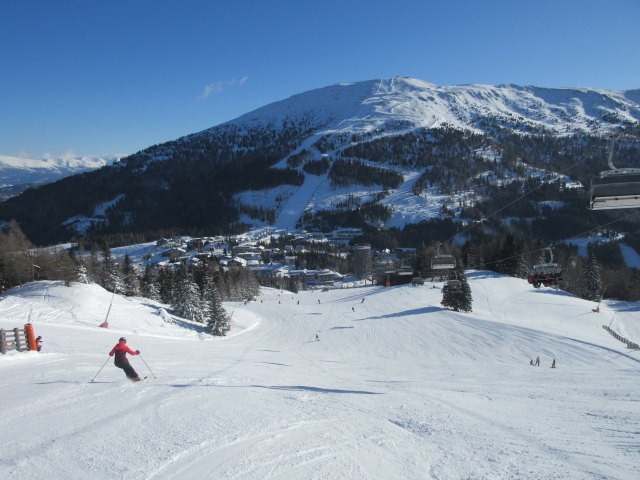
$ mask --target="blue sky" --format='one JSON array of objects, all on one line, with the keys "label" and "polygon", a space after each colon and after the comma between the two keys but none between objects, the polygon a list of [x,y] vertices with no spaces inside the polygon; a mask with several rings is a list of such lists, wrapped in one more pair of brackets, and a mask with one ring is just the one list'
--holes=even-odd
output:
[{"label": "blue sky", "polygon": [[129,153],[217,125],[267,104],[301,92],[338,83],[406,75],[440,85],[509,83],[550,87],[576,86],[623,90],[640,88],[640,0],[471,1],[357,0],[310,2],[303,0],[120,1],[68,0],[52,1],[0,0],[0,154],[37,158],[46,153],[56,154],[71,150],[80,155]]}]

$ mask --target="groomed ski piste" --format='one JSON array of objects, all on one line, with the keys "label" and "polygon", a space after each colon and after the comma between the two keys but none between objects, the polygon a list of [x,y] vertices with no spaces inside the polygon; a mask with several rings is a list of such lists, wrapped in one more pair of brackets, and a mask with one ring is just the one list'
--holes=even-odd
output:
[{"label": "groomed ski piste", "polygon": [[[435,479],[439,480],[526,479],[640,479],[640,352],[629,350],[602,328],[603,323],[637,344],[640,339],[640,304],[605,301],[595,314],[595,304],[552,289],[533,289],[524,281],[478,270],[467,273],[474,297],[472,314],[458,313],[440,308],[442,282],[422,286],[366,287],[293,293],[265,288],[254,303],[224,303],[233,320],[229,336],[216,338],[203,334],[199,325],[174,317],[158,304],[146,299],[114,296],[107,329],[101,327],[113,295],[96,285],[34,282],[0,295],[0,328],[14,328],[30,322],[44,341],[42,352],[12,352],[0,357],[1,410],[0,479],[292,479]],[[106,355],[122,336],[143,355],[129,359],[144,381],[132,384]],[[539,355],[539,368],[528,364]]]}]

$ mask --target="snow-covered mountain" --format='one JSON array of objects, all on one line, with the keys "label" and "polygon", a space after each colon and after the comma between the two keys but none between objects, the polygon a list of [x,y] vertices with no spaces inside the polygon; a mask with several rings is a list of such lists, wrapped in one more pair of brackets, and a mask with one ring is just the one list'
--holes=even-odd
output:
[{"label": "snow-covered mountain", "polygon": [[[338,155],[356,143],[388,138],[425,129],[457,129],[491,137],[498,133],[543,134],[554,136],[585,134],[604,136],[623,127],[638,125],[640,118],[640,90],[612,91],[584,88],[543,88],[530,86],[502,85],[496,86],[480,85],[438,86],[418,79],[395,77],[394,78],[339,84],[302,93],[258,109],[220,126],[180,139],[192,142],[230,128],[239,129],[243,136],[255,129],[285,130],[295,124],[303,134],[300,146],[275,165],[282,168],[287,167],[289,158],[305,151],[314,159]],[[244,205],[268,207],[277,210],[275,225],[282,228],[293,228],[305,212],[316,212],[355,198],[362,203],[375,198],[381,188],[358,184],[338,188],[324,176],[305,175],[304,185],[298,187],[282,186],[272,189],[254,189],[238,194],[235,198]],[[444,195],[437,188],[422,196],[415,196],[413,187],[425,167],[414,165],[399,169],[391,153],[384,162],[403,176],[404,181],[381,202],[393,211],[392,217],[384,225],[401,227],[437,216],[444,204],[468,200],[458,196]],[[493,159],[500,158],[500,151],[489,149],[481,154]],[[328,149],[320,151],[320,139],[333,139]],[[539,176],[546,174],[541,169],[530,168],[526,175]],[[255,223],[255,219],[243,217],[246,222]],[[553,163],[548,168],[553,173]],[[559,178],[552,174],[549,179]]]},{"label": "snow-covered mountain", "polygon": [[489,120],[517,130],[540,129],[560,134],[581,131],[595,133],[608,131],[622,123],[637,123],[640,119],[640,90],[612,91],[584,88],[543,88],[530,86],[502,85],[497,86],[481,85],[439,86],[418,79],[395,77],[393,78],[340,84],[305,92],[255,110],[228,123],[230,125],[257,126],[281,125],[285,122],[300,122],[321,130],[316,133],[369,133],[378,130],[398,129],[433,128],[444,126],[486,132]]},{"label": "snow-covered mountain", "polygon": [[88,156],[80,156],[70,153],[57,156],[47,155],[40,159],[36,159],[3,155],[0,155],[0,191],[5,191],[5,197],[17,194],[32,185],[52,182],[65,177],[97,169],[107,165],[111,165],[119,159],[122,155]]},{"label": "snow-covered mountain", "polygon": [[[355,223],[398,228],[436,218],[460,218],[463,209],[492,199],[501,185],[533,179],[580,188],[606,167],[608,132],[636,130],[640,122],[640,90],[610,91],[585,88],[551,88],[477,85],[437,86],[417,79],[395,78],[340,84],[305,92],[263,107],[219,126],[147,148],[121,160],[112,168],[86,175],[63,188],[53,184],[26,198],[0,204],[0,220],[16,219],[40,243],[56,243],[73,237],[120,231],[200,230],[228,231],[240,225],[258,227],[270,225],[282,228],[332,228],[345,222],[345,212],[358,211]],[[566,200],[560,193],[553,198],[533,199],[526,216],[530,220],[554,202],[556,216]],[[636,162],[639,140],[635,141],[620,147],[622,165]],[[46,212],[37,210],[36,203],[47,203],[51,208]]]}]

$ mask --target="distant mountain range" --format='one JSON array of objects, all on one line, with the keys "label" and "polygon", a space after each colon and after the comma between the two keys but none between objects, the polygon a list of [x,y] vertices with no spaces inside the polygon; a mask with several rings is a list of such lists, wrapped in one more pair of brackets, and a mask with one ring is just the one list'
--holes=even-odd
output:
[{"label": "distant mountain range", "polygon": [[0,204],[0,220],[16,219],[34,242],[47,243],[95,235],[151,232],[220,233],[242,230],[251,225],[326,229],[338,226],[402,228],[425,221],[469,222],[498,208],[491,202],[507,202],[507,185],[518,184],[509,195],[522,190],[524,182],[536,181],[555,185],[552,189],[541,189],[521,211],[509,210],[503,214],[545,222],[551,214],[560,217],[580,205],[580,187],[606,166],[609,133],[625,130],[629,139],[617,144],[616,161],[620,164],[637,162],[640,115],[640,90],[611,91],[582,88],[544,88],[509,85],[437,86],[417,79],[395,78],[335,85],[306,92],[266,106],[224,124],[140,151],[109,167],[73,176],[36,188]]},{"label": "distant mountain range", "polygon": [[111,155],[98,157],[90,156],[78,156],[71,154],[57,156],[48,155],[40,159],[33,159],[29,158],[0,155],[0,199],[5,199],[18,194],[30,187],[55,181],[65,177],[92,170],[112,164],[118,160],[121,156]]}]

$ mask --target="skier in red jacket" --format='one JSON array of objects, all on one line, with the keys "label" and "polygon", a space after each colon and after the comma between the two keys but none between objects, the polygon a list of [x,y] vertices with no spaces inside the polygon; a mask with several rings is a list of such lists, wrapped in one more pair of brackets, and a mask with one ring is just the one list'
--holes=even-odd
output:
[{"label": "skier in red jacket", "polygon": [[136,382],[141,380],[136,372],[130,364],[126,356],[126,352],[132,355],[136,355],[140,354],[140,350],[132,351],[126,344],[126,338],[121,337],[118,344],[114,346],[108,356],[115,356],[114,363],[116,367],[123,369],[127,377],[132,381]]}]

